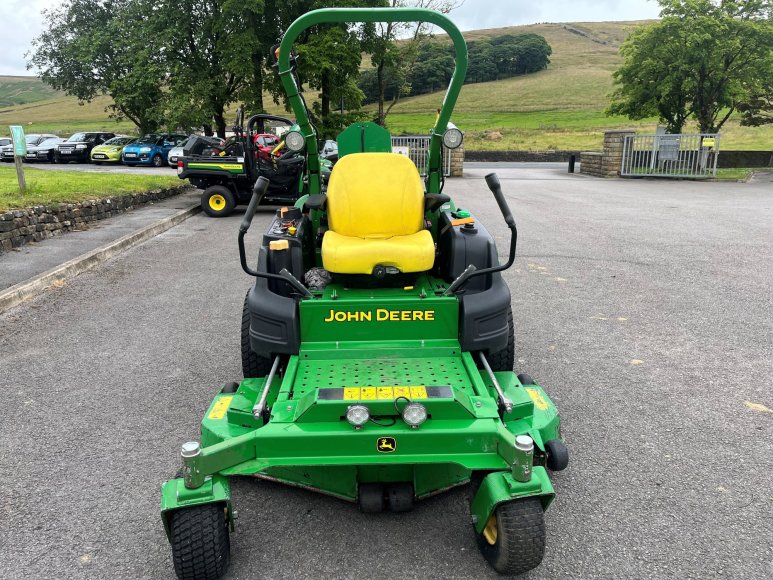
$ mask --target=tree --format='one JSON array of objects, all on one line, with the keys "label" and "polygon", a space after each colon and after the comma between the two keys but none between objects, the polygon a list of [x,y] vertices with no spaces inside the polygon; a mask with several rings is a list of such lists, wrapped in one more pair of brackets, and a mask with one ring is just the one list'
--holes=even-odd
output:
[{"label": "tree", "polygon": [[[428,23],[402,23],[390,22],[376,24],[375,35],[370,44],[373,65],[376,69],[377,101],[378,105],[376,122],[383,126],[387,115],[398,101],[400,97],[405,95],[410,89],[407,79],[417,62],[418,43],[425,37],[430,27]],[[387,5],[392,8],[407,7],[432,9],[446,14],[463,4],[465,0],[388,0]],[[400,89],[393,93],[392,101],[388,108],[385,108],[385,95],[387,86],[390,82],[397,83]],[[397,38],[406,38],[400,47],[395,42]]]},{"label": "tree", "polygon": [[751,94],[747,100],[738,104],[738,109],[742,116],[740,123],[743,126],[759,126],[773,123],[773,79],[770,79],[769,83],[758,92]]},{"label": "tree", "polygon": [[702,133],[717,133],[739,106],[757,110],[752,103],[765,93],[765,86],[773,75],[773,5],[770,0],[661,0],[661,21],[634,31],[620,48],[625,63],[613,74],[616,86],[607,114],[624,114],[634,120],[657,115],[671,133],[679,133],[690,116],[696,120]]},{"label": "tree", "polygon": [[160,6],[156,9],[153,29],[158,43],[164,47],[163,53],[169,73],[169,91],[174,96],[168,116],[178,122],[184,120],[204,127],[207,134],[212,134],[211,126],[213,122],[218,136],[225,137],[226,125],[225,109],[237,99],[254,70],[249,57],[261,45],[254,31],[244,24],[257,18],[264,10],[263,0],[160,0]]},{"label": "tree", "polygon": [[57,9],[44,12],[45,30],[33,43],[33,50],[27,55],[30,60],[27,68],[36,68],[44,82],[55,88],[86,102],[100,95],[110,95],[114,104],[107,106],[112,117],[130,119],[142,133],[151,132],[164,123],[163,110],[165,71],[149,34],[149,19],[152,12],[146,2],[139,0],[70,0],[67,4]]}]

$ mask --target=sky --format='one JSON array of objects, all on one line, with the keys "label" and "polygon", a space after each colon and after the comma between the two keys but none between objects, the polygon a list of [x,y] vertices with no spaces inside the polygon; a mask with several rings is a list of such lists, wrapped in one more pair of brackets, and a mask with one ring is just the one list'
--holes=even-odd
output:
[{"label": "sky", "polygon": [[[464,4],[452,13],[451,17],[462,30],[470,30],[542,22],[566,22],[645,19],[657,17],[659,9],[655,0],[553,0],[549,1],[529,0],[466,0]],[[34,74],[26,69],[25,53],[30,50],[32,41],[42,30],[43,22],[40,11],[62,5],[66,0],[0,0],[0,75],[25,75]]]}]

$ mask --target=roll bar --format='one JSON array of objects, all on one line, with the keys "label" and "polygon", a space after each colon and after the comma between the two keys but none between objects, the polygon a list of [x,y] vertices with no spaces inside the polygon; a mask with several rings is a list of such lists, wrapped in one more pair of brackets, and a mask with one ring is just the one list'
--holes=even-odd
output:
[{"label": "roll bar", "polygon": [[321,192],[320,168],[317,147],[317,136],[310,122],[290,61],[292,46],[302,32],[315,25],[330,23],[367,22],[427,22],[435,25],[447,32],[454,45],[456,56],[455,69],[431,134],[427,163],[426,193],[440,193],[442,177],[441,147],[442,139],[466,76],[468,63],[467,45],[460,31],[447,16],[433,10],[416,8],[329,8],[311,11],[296,19],[287,30],[282,39],[279,50],[278,71],[301,132],[306,140],[309,176],[309,194],[313,195]]}]

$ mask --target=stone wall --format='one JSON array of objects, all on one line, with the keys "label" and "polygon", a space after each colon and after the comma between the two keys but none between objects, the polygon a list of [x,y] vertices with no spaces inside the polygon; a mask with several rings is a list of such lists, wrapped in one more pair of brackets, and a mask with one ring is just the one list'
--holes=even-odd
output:
[{"label": "stone wall", "polygon": [[60,203],[47,206],[37,206],[0,212],[0,252],[4,252],[31,242],[44,240],[71,231],[85,229],[88,223],[110,217],[146,203],[157,201],[177,195],[191,188],[186,185],[167,189],[152,190],[144,193],[90,200],[77,203]]},{"label": "stone wall", "polygon": [[571,155],[574,155],[579,162],[580,151],[563,150],[537,151],[479,150],[466,152],[466,160],[480,162],[568,162]]},{"label": "stone wall", "polygon": [[601,153],[595,152],[582,152],[580,155],[581,173],[591,175],[598,177],[615,177],[619,176],[622,161],[623,147],[625,136],[635,134],[635,130],[613,130],[604,132],[603,149]]},{"label": "stone wall", "polygon": [[465,155],[464,144],[458,148],[451,151],[451,177],[463,177],[463,167],[465,159]]}]

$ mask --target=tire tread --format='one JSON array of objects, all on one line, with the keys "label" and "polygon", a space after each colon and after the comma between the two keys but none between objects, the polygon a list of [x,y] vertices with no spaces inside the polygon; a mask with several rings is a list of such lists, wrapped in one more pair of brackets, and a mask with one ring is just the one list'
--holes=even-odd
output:
[{"label": "tire tread", "polygon": [[230,562],[230,545],[229,534],[222,504],[207,504],[177,510],[172,514],[171,529],[171,539],[175,572],[180,580],[213,580],[223,577]]}]

